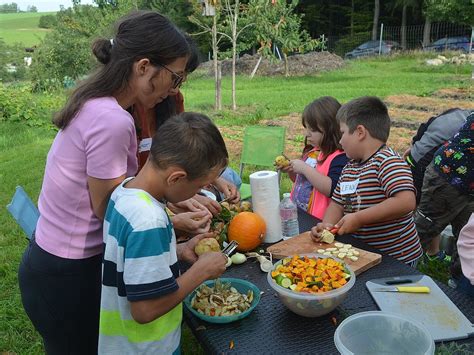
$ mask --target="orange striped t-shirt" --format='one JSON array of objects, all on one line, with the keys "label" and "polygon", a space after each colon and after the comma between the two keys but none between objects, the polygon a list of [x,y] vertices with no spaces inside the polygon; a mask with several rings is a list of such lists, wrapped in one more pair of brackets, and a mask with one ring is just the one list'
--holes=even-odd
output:
[{"label": "orange striped t-shirt", "polygon": [[[344,214],[356,212],[376,205],[393,196],[398,192],[407,190],[415,192],[412,175],[409,167],[403,159],[389,147],[383,146],[371,157],[366,162],[360,163],[352,160],[344,167],[337,185],[333,193],[332,199],[344,207]],[[419,258],[422,254],[422,248],[416,231],[412,213],[410,213],[393,220],[363,226],[353,235],[370,245],[385,253],[394,257],[402,262],[409,263]]]}]

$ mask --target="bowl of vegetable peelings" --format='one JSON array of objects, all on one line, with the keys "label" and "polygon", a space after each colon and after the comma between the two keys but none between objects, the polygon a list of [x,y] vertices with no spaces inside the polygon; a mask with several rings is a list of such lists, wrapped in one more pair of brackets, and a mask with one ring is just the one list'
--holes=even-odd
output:
[{"label": "bowl of vegetable peelings", "polygon": [[282,303],[293,312],[304,317],[318,317],[327,314],[336,308],[345,298],[348,292],[355,283],[355,274],[344,262],[339,259],[333,257],[320,254],[300,254],[285,258],[274,264],[273,270],[268,273],[267,278],[270,286],[277,292]]}]

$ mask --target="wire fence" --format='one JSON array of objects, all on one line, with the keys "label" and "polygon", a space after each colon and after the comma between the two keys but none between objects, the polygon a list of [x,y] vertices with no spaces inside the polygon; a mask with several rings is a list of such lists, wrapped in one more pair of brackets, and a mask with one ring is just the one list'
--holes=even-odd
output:
[{"label": "wire fence", "polygon": [[[469,26],[450,23],[433,23],[425,29],[425,25],[412,25],[403,27],[401,26],[380,26],[378,32],[376,41],[394,41],[393,45],[398,50],[410,50],[421,49],[432,46],[433,43],[441,39],[457,38],[472,43],[472,28]],[[328,36],[326,44],[327,50],[344,57],[359,46],[372,40],[372,32],[363,32],[341,37],[339,36]]]}]

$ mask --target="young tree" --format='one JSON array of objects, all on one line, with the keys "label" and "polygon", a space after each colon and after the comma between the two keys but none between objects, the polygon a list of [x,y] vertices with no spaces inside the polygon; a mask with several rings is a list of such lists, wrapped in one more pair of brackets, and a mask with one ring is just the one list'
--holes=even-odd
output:
[{"label": "young tree", "polygon": [[[198,26],[201,31],[193,35],[211,34],[211,42],[213,57],[215,80],[215,110],[221,110],[222,108],[220,80],[220,64],[218,58],[219,48],[219,44],[223,38],[222,32],[218,32],[218,23],[220,19],[220,15],[221,5],[219,0],[202,0],[195,7],[195,13],[188,18],[193,23]],[[211,21],[209,21],[209,17],[213,17]],[[206,6],[204,8],[202,4]]]},{"label": "young tree", "polygon": [[[238,40],[243,31],[249,27],[253,25],[253,23],[249,22],[245,11],[246,7],[241,8],[240,0],[235,0],[232,4],[230,0],[224,0],[223,12],[227,18],[225,25],[229,28],[230,36],[226,33],[220,33],[231,41],[232,45],[232,109],[235,110],[237,109],[236,97],[236,61]],[[245,23],[239,30],[239,21]],[[239,16],[243,13],[243,17]],[[243,12],[240,10],[244,10]]]},{"label": "young tree", "polygon": [[298,0],[292,0],[290,4],[283,0],[272,0],[271,2],[264,0],[249,0],[249,15],[253,20],[255,24],[254,28],[259,45],[260,43],[259,53],[266,57],[274,57],[272,49],[273,44],[280,48],[283,55],[285,66],[285,76],[289,76],[288,55],[293,52],[297,52],[301,53],[307,50],[311,50],[324,47],[324,42],[317,40],[313,40],[305,30],[301,29],[301,16],[295,13],[294,10],[298,3]]}]

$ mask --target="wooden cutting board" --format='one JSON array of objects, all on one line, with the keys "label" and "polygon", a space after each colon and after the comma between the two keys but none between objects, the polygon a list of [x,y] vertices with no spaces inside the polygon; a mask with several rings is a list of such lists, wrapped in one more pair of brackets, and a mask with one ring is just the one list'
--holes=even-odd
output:
[{"label": "wooden cutting board", "polygon": [[[267,248],[268,252],[272,253],[273,257],[279,259],[297,254],[308,253],[317,253],[317,249],[325,249],[334,247],[334,243],[329,244],[325,243],[315,243],[310,236],[310,232],[306,232],[299,235],[275,244]],[[344,258],[344,262],[349,265],[356,275],[357,275],[380,263],[382,256],[379,254],[367,251],[354,247],[354,249],[358,250],[360,254],[357,261],[353,261],[348,258]]]}]

